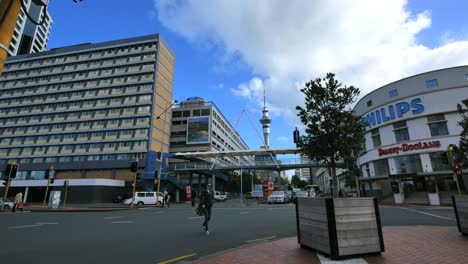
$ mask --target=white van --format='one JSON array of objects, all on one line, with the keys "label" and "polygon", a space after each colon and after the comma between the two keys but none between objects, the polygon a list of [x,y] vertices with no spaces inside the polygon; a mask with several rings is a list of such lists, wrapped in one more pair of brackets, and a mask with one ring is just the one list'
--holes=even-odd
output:
[{"label": "white van", "polygon": [[[156,203],[156,192],[137,192],[136,191],[135,196],[134,204],[139,205],[155,205]],[[128,205],[130,205],[132,201],[132,198],[128,198],[123,201],[123,204]],[[162,193],[158,193],[158,199],[159,203],[162,203],[163,199],[163,195]]]},{"label": "white van", "polygon": [[226,195],[219,191],[215,191],[214,194],[214,199],[217,201],[226,201],[227,199]]}]

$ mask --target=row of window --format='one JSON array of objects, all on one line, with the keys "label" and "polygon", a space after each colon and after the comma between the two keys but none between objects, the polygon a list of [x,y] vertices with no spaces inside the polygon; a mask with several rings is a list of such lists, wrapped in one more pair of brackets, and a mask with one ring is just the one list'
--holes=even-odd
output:
[{"label": "row of window", "polygon": [[[426,80],[425,83],[426,88],[432,88],[437,87],[439,86],[438,79],[434,79],[430,80]],[[389,97],[397,97],[398,95],[398,89],[394,89],[390,91],[389,92]],[[373,105],[372,99],[367,102],[367,106],[370,107]],[[465,80],[468,80],[468,74],[465,74]]]},{"label": "row of window", "polygon": [[126,141],[122,142],[97,143],[85,144],[66,145],[56,146],[48,146],[26,147],[20,148],[0,149],[0,156],[13,156],[47,154],[67,153],[80,152],[91,152],[110,151],[129,150],[133,149],[136,150],[140,150],[147,146],[147,141],[135,141],[133,142]]},{"label": "row of window", "polygon": [[[196,109],[194,110],[172,110],[172,117],[175,118],[185,117],[196,116],[209,116],[211,112],[210,109]],[[191,113],[192,111],[192,115]]]},{"label": "row of window", "polygon": [[[115,59],[99,60],[88,62],[82,62],[73,64],[45,67],[32,70],[28,69],[13,71],[9,73],[5,73],[2,77],[2,80],[5,80],[21,78],[32,77],[39,75],[43,75],[45,76],[54,74],[56,75],[65,76],[71,74],[79,74],[78,77],[101,75],[108,75],[113,73],[130,72],[141,70],[154,70],[154,64],[150,64],[140,65],[142,64],[120,67],[116,67],[118,65],[123,65],[132,63],[134,64],[154,58],[154,53],[148,53],[148,54],[133,56],[127,56]],[[96,68],[99,67],[107,67],[109,68],[102,68],[86,71],[90,68]],[[16,82],[11,80],[12,81],[3,82],[11,84]],[[67,73],[71,71],[79,71],[81,72]],[[114,67],[108,67],[113,65]]]},{"label": "row of window", "polygon": [[[45,122],[50,123],[53,121],[62,123],[68,121],[74,121],[78,119],[110,119],[107,117],[120,118],[120,115],[126,116],[131,115],[135,112],[135,108],[118,108],[114,109],[107,109],[88,111],[76,112],[49,114],[31,116],[13,117],[8,118],[0,119],[0,125],[20,125],[22,124],[35,125],[35,123],[43,123]],[[133,120],[132,122],[127,119],[124,121],[119,121],[119,119],[113,119],[107,121],[103,126],[115,126],[128,125],[133,124]],[[148,123],[148,119],[144,117],[137,117],[136,122],[139,126],[143,123]],[[133,116],[131,120],[135,119]],[[79,120],[84,122],[86,120]],[[94,123],[90,124],[94,126]]]},{"label": "row of window", "polygon": [[126,55],[129,53],[133,53],[147,51],[155,51],[156,45],[155,43],[147,43],[145,44],[131,45],[113,48],[106,48],[99,50],[78,52],[71,54],[55,57],[38,58],[34,60],[31,60],[19,62],[10,62],[5,64],[5,71],[13,70],[17,70],[23,68],[27,68],[27,69],[44,66],[48,66],[52,64],[65,63],[75,63],[82,60],[88,59],[92,59],[102,57],[114,57],[120,55]]},{"label": "row of window", "polygon": [[[419,153],[415,155],[410,155],[394,157],[392,158],[395,163],[396,174],[419,173],[424,172],[420,156]],[[452,170],[450,166],[443,163],[441,157],[444,152],[433,152],[429,154],[432,170],[433,171],[450,171]],[[390,176],[389,159],[381,159],[373,161],[374,173],[376,177]],[[362,166],[366,173],[367,177],[371,176],[370,168],[369,167],[369,163],[367,163]]]},{"label": "row of window", "polygon": [[[97,121],[98,123],[85,122],[85,124],[78,126],[76,124],[71,126],[66,126],[69,124],[62,125],[64,124],[47,125],[43,125],[32,127],[33,128],[28,127],[6,128],[0,128],[0,135],[5,136],[16,134],[30,134],[39,133],[60,132],[65,130],[63,129],[71,128],[81,130],[100,129],[104,129],[106,125],[103,121]],[[105,135],[109,137],[113,133],[117,133],[121,137],[125,135],[133,135],[133,130],[124,130],[116,131],[111,131],[103,132],[97,131],[92,133],[96,133],[94,137],[101,137]],[[146,135],[149,131],[146,129],[137,129],[136,135]],[[73,140],[75,136],[72,134],[64,135],[63,140]],[[91,133],[79,133],[85,137]],[[97,133],[109,133],[101,135]],[[18,137],[17,141],[20,141],[19,137]],[[20,135],[14,135],[16,136],[22,136]]]},{"label": "row of window", "polygon": [[[134,71],[133,74],[127,74],[131,72],[122,72],[126,76],[120,76],[103,78],[99,75],[93,76],[80,76],[80,73],[77,73],[65,75],[53,75],[49,76],[25,79],[19,81],[15,81],[12,85],[3,85],[4,90],[11,89],[28,88],[23,92],[28,94],[28,91],[32,91],[33,87],[29,88],[26,87],[33,86],[38,86],[43,84],[47,84],[57,82],[66,82],[69,87],[71,86],[68,82],[73,82],[73,87],[81,88],[86,87],[103,86],[107,86],[127,83],[143,81],[153,81],[153,73],[140,73],[140,71]],[[53,88],[54,86],[48,86]],[[10,94],[12,93],[10,90]]]},{"label": "row of window", "polygon": [[[60,100],[65,102],[69,102],[71,98],[72,99],[77,101],[70,103],[63,103],[49,104],[46,108],[50,109],[54,109],[58,106],[59,108],[63,104],[71,105],[80,108],[86,105],[86,107],[92,106],[95,104],[101,106],[117,104],[147,103],[151,103],[151,95],[128,96],[112,97],[112,99],[106,98],[101,98],[104,96],[108,96],[111,89],[104,89],[102,90],[93,90],[59,94],[28,97],[12,99],[0,100],[0,106],[7,104],[11,106],[18,105],[24,106],[30,104],[50,103],[50,101]],[[98,97],[103,99],[85,101],[87,100],[78,100],[84,97],[94,98]],[[132,88],[137,88],[135,87],[129,87]],[[137,90],[135,89],[129,89],[132,90]]]},{"label": "row of window", "polygon": [[[448,135],[449,133],[447,126],[447,122],[444,114],[438,114],[432,115],[427,117],[428,126],[432,137]],[[396,142],[398,143],[410,140],[410,137],[407,125],[407,121],[400,121],[393,124],[393,129],[395,136]],[[382,146],[379,128],[375,128],[370,131],[373,144],[374,148]]]},{"label": "row of window", "polygon": [[[103,107],[106,105],[102,104],[97,104],[98,100],[90,101],[79,102],[65,103],[45,105],[38,105],[23,107],[14,108],[0,109],[0,116],[23,114],[38,113],[49,111],[61,111],[86,108]],[[87,111],[81,112],[80,117],[86,117],[91,118],[93,115],[96,116],[96,114],[113,116],[122,115],[142,114],[146,114],[150,112],[150,106],[141,106],[139,107],[131,107],[108,109],[103,109],[96,111]],[[34,116],[32,120],[39,118],[39,116]],[[69,115],[73,118],[77,113]],[[117,105],[117,103],[113,103],[111,104]]]}]

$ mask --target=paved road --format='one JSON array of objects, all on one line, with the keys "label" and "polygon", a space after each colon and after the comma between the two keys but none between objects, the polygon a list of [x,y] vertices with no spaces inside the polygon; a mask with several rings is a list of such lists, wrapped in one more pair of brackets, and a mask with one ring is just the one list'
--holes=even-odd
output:
[{"label": "paved road", "polygon": [[[0,259],[5,263],[142,263],[155,263],[183,256],[194,254],[191,260],[220,251],[248,244],[262,238],[278,238],[296,235],[294,205],[265,205],[240,207],[235,202],[217,203],[213,209],[213,220],[210,226],[211,235],[204,234],[201,226],[203,219],[196,216],[192,207],[148,208],[129,211],[76,213],[0,213]],[[453,210],[421,209],[381,208],[382,224],[387,225],[455,225]]]}]

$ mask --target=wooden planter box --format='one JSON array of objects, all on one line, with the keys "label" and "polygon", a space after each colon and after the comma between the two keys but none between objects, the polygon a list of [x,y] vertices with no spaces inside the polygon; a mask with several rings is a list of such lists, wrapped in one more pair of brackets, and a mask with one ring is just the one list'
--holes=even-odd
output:
[{"label": "wooden planter box", "polygon": [[296,213],[298,242],[301,246],[313,249],[319,251],[334,260],[341,259],[348,257],[366,254],[379,254],[384,251],[384,244],[378,206],[376,198],[299,198],[296,207]]},{"label": "wooden planter box", "polygon": [[458,229],[463,235],[468,235],[468,195],[453,195],[452,198],[455,213],[457,221]]}]

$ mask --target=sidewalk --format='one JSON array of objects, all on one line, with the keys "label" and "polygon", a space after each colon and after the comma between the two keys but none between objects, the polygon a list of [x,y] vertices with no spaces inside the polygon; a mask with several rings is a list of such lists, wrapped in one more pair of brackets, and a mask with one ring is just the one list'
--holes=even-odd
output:
[{"label": "sidewalk", "polygon": [[314,250],[306,249],[302,249],[298,243],[296,237],[285,238],[257,244],[235,249],[225,252],[195,262],[199,264],[230,263],[292,263],[320,263],[321,258],[323,263],[361,263],[378,264],[383,263],[388,264],[411,263],[437,263],[458,264],[467,263],[468,255],[468,237],[460,234],[456,227],[418,226],[404,226],[402,227],[384,227],[383,231],[385,247],[385,252],[380,255],[372,256],[364,256],[361,258],[349,260],[332,262],[326,261],[323,256],[319,258]]},{"label": "sidewalk", "polygon": [[[131,206],[127,206],[119,203],[104,203],[82,204],[67,204],[66,207],[62,207],[55,209],[50,208],[46,207],[43,207],[41,203],[29,203],[24,206],[23,210],[33,212],[98,212],[111,211],[132,210]],[[142,208],[157,208],[153,205],[149,205],[145,206],[135,206],[135,209]],[[171,204],[171,207],[183,207],[188,205],[181,203],[177,204],[173,203],[175,204]],[[10,209],[6,210],[0,211],[1,212],[7,212],[12,210]],[[158,208],[162,208],[159,205]]]}]

